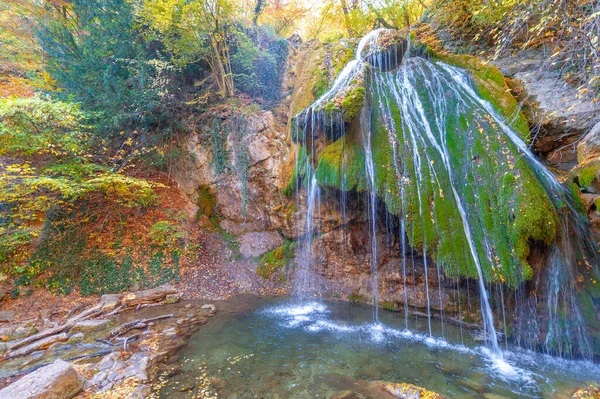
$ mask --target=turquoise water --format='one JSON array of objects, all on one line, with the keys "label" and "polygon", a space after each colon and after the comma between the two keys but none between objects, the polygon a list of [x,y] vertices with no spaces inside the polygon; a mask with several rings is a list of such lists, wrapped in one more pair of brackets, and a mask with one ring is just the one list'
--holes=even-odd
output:
[{"label": "turquoise water", "polygon": [[448,398],[568,398],[577,387],[600,381],[600,367],[586,362],[567,361],[527,352],[504,350],[505,358],[511,367],[497,367],[480,341],[475,340],[469,331],[447,323],[433,322],[433,337],[428,336],[427,320],[413,319],[417,331],[404,331],[404,317],[392,312],[379,311],[379,323],[373,323],[373,312],[370,306],[335,301],[301,302],[288,298],[260,298],[243,296],[218,304],[219,314],[192,337],[188,345],[182,350],[180,360],[181,372],[168,379],[160,392],[160,398],[330,398],[344,389],[358,390],[369,381],[407,382],[435,391]]}]

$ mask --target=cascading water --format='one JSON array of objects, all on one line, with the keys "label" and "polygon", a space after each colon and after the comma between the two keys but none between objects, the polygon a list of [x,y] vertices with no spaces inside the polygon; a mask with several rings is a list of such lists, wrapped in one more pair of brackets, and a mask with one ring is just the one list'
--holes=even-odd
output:
[{"label": "cascading water", "polygon": [[[305,291],[310,283],[309,272],[315,263],[314,233],[319,230],[320,185],[331,186],[342,191],[343,218],[346,222],[346,190],[364,191],[371,253],[370,264],[374,320],[378,322],[379,287],[379,257],[378,236],[384,219],[387,231],[392,225],[399,237],[405,325],[409,329],[409,293],[415,290],[407,285],[409,264],[415,281],[415,253],[421,253],[429,337],[433,336],[429,278],[437,279],[440,313],[443,318],[443,279],[454,277],[460,298],[460,276],[477,280],[484,335],[494,362],[505,371],[510,371],[499,348],[492,299],[507,330],[505,302],[514,300],[513,309],[519,323],[525,318],[531,318],[536,330],[513,333],[515,341],[533,349],[539,348],[539,330],[545,330],[544,346],[547,353],[569,356],[575,351],[590,358],[594,352],[586,334],[586,324],[577,299],[577,263],[586,262],[597,273],[598,256],[585,218],[576,211],[570,194],[528,149],[522,137],[490,102],[478,93],[466,70],[427,58],[424,49],[405,41],[390,45],[382,30],[372,32],[360,41],[355,58],[341,71],[329,90],[294,119],[296,141],[305,153],[297,158],[296,174],[301,168],[307,194],[305,218],[298,257],[299,270],[295,285]],[[341,142],[340,176],[333,175],[317,161],[323,149]],[[535,241],[549,248],[548,264],[541,272],[528,265],[529,248]],[[350,119],[343,100],[362,85],[366,88],[362,110]],[[540,307],[529,298],[519,299],[526,290],[524,282],[534,275],[540,287],[533,297],[545,296],[546,315],[541,315]],[[496,296],[491,298],[485,282],[497,284]],[[383,204],[387,217],[379,218]],[[458,298],[459,315],[462,321],[461,302]],[[353,146],[352,134],[361,145]],[[435,260],[435,270],[429,270]]]}]

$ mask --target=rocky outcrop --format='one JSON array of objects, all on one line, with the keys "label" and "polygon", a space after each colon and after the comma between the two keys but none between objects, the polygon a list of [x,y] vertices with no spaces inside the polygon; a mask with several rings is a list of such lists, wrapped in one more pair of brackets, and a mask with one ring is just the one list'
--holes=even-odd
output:
[{"label": "rocky outcrop", "polygon": [[0,399],[69,399],[75,396],[83,388],[83,381],[73,367],[68,363],[60,359],[31,373],[5,388],[0,391]]},{"label": "rocky outcrop", "polygon": [[272,231],[266,231],[262,232],[252,232],[242,235],[239,240],[239,248],[240,254],[246,258],[258,257],[283,244],[285,242],[279,233]]},{"label": "rocky outcrop", "polygon": [[600,122],[598,122],[583,138],[577,147],[577,159],[580,164],[584,164],[597,159],[600,157]]},{"label": "rocky outcrop", "polygon": [[594,125],[600,122],[600,102],[595,102],[592,95],[578,91],[575,87],[561,78],[559,71],[552,69],[548,62],[550,55],[545,53],[543,49],[523,51],[511,56],[500,58],[494,62],[506,77],[511,78],[513,88],[524,105],[532,126],[533,140],[533,149],[541,155],[550,163],[562,169],[569,169],[577,162],[577,144],[583,135],[590,131]]},{"label": "rocky outcrop", "polygon": [[234,235],[240,235],[252,232],[260,232],[282,230],[289,234],[293,230],[291,225],[286,219],[285,213],[291,201],[280,193],[282,169],[289,154],[289,150],[286,140],[287,131],[285,121],[277,120],[272,111],[260,111],[245,117],[246,128],[248,133],[241,144],[235,141],[227,125],[236,111],[231,109],[221,109],[222,113],[213,116],[223,120],[223,129],[220,134],[226,135],[225,156],[229,170],[236,164],[236,157],[242,152],[247,152],[247,174],[245,178],[231,170],[219,174],[215,169],[215,157],[209,137],[212,127],[210,118],[202,123],[181,145],[188,156],[182,159],[174,168],[174,176],[183,191],[207,216],[218,218],[221,228]]}]

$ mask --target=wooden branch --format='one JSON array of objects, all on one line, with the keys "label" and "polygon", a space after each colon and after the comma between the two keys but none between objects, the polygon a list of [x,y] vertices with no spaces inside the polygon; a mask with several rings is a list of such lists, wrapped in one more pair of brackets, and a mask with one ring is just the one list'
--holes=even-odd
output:
[{"label": "wooden branch", "polygon": [[58,334],[52,335],[40,340],[38,340],[26,346],[24,346],[19,349],[12,351],[8,354],[7,359],[10,359],[22,356],[27,355],[38,350],[46,349],[56,342],[67,342],[68,338],[66,333],[63,332]]},{"label": "wooden branch", "polygon": [[109,335],[112,338],[126,333],[134,329],[142,329],[146,327],[148,323],[160,320],[174,317],[174,314],[168,314],[152,318],[146,319],[140,319],[134,320],[130,322],[124,323],[117,327],[112,330]]},{"label": "wooden branch", "polygon": [[65,324],[52,328],[47,329],[38,333],[17,341],[7,343],[7,349],[12,351],[19,348],[53,335],[59,334],[72,328],[77,322],[85,320],[93,316],[101,313],[102,309],[100,305],[97,305],[69,319]]}]

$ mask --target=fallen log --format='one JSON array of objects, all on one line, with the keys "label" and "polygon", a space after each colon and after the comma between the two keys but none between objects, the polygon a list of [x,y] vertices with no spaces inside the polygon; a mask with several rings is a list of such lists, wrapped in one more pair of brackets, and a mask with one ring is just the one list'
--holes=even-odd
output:
[{"label": "fallen log", "polygon": [[174,317],[174,314],[168,314],[152,318],[144,319],[139,319],[124,323],[115,328],[110,332],[109,336],[112,338],[126,333],[134,329],[143,329],[151,322],[160,320]]},{"label": "fallen log", "polygon": [[69,319],[66,323],[56,327],[47,329],[35,334],[17,341],[7,343],[7,349],[11,351],[30,344],[34,342],[53,335],[59,334],[73,327],[78,322],[99,314],[101,313],[102,309],[99,305],[97,305]]},{"label": "fallen log", "polygon": [[122,304],[126,306],[136,306],[142,304],[160,301],[164,299],[167,295],[177,293],[177,292],[173,286],[167,284],[153,289],[126,294],[122,300]]},{"label": "fallen log", "polygon": [[26,346],[24,346],[19,349],[12,351],[8,354],[7,359],[10,359],[18,357],[27,355],[38,350],[46,349],[56,342],[67,342],[68,338],[67,334],[63,332],[58,334],[52,335],[42,339],[36,341]]}]

